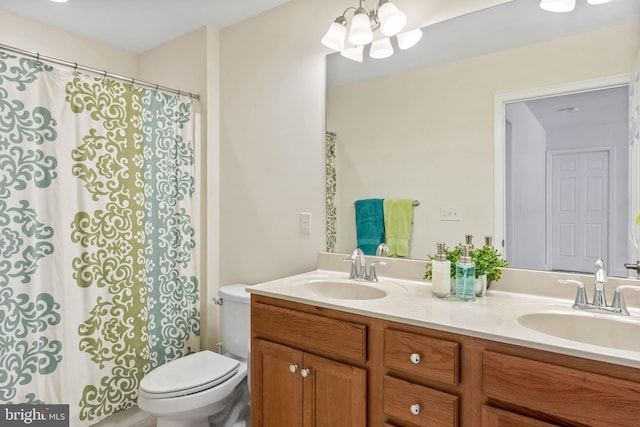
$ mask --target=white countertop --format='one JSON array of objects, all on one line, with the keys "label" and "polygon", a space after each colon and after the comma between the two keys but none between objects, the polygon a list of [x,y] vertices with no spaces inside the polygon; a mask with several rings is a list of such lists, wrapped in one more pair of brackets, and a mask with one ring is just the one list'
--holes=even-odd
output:
[{"label": "white countertop", "polygon": [[[345,271],[318,270],[247,287],[248,292],[256,294],[353,313],[418,326],[569,355],[633,367],[640,368],[640,351],[623,350],[569,340],[538,332],[520,325],[517,319],[522,314],[541,312],[551,312],[572,315],[600,317],[607,319],[614,317],[616,321],[637,323],[640,331],[640,311],[631,308],[632,316],[623,318],[615,315],[582,312],[571,308],[573,299],[563,298],[500,290],[491,288],[484,297],[477,298],[476,302],[465,302],[438,299],[431,295],[431,287],[428,282],[379,276],[379,284],[360,280],[361,285],[377,287],[387,292],[387,297],[365,300],[357,300],[326,298],[303,289],[301,284],[315,280],[346,280],[348,275]],[[640,335],[629,336],[628,340],[640,340]],[[617,333],[610,329],[598,333]]]}]

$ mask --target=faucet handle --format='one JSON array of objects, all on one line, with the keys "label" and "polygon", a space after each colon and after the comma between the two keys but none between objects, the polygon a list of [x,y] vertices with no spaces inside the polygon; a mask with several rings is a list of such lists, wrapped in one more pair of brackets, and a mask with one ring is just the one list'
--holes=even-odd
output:
[{"label": "faucet handle", "polygon": [[368,280],[375,282],[379,281],[378,280],[376,269],[377,264],[378,265],[386,265],[386,261],[374,261],[370,263],[370,269],[369,273]]},{"label": "faucet handle", "polygon": [[614,297],[612,305],[613,310],[622,315],[628,316],[630,314],[627,309],[623,296],[623,292],[625,289],[637,291],[640,291],[640,286],[630,285],[620,285],[616,287],[614,293]]},{"label": "faucet handle", "polygon": [[343,258],[342,261],[350,261],[351,263],[351,269],[349,277],[349,279],[353,279],[357,278],[358,271],[356,266],[357,260],[353,256],[351,257]]},{"label": "faucet handle", "polygon": [[573,284],[577,286],[577,291],[573,307],[583,306],[588,304],[585,290],[585,286],[583,282],[576,280],[571,279],[567,280],[560,279],[562,280],[558,280],[558,283],[565,284]]}]

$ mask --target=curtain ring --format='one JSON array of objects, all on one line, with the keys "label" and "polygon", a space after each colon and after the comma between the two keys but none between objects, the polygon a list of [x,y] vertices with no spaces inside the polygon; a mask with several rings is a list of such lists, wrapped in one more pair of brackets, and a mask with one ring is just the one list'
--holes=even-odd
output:
[{"label": "curtain ring", "polygon": [[159,84],[156,84],[155,89],[156,93],[157,92],[159,88]]},{"label": "curtain ring", "polygon": [[75,63],[74,64],[74,69],[73,73],[76,77],[77,76],[79,75],[78,70],[78,66],[77,62]]},{"label": "curtain ring", "polygon": [[36,67],[41,67],[43,65],[41,61],[40,60],[40,54],[41,53],[37,52],[36,57],[36,64],[35,62]]},{"label": "curtain ring", "polygon": [[135,82],[135,78],[131,78],[131,87],[133,90]]}]

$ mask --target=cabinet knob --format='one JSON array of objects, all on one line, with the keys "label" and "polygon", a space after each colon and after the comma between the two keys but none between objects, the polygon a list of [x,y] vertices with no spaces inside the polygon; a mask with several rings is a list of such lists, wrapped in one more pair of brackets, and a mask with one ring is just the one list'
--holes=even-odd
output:
[{"label": "cabinet knob", "polygon": [[419,415],[420,411],[420,405],[418,404],[413,404],[412,406],[411,404],[410,410],[413,415]]},{"label": "cabinet knob", "polygon": [[420,354],[416,353],[414,353],[410,355],[410,359],[413,364],[417,364],[420,362],[421,358]]},{"label": "cabinet knob", "polygon": [[308,369],[302,369],[300,372],[301,376],[305,378],[309,376],[310,374],[310,370]]},{"label": "cabinet knob", "polygon": [[289,366],[289,370],[291,373],[295,373],[298,369],[298,365],[294,364],[292,364]]}]

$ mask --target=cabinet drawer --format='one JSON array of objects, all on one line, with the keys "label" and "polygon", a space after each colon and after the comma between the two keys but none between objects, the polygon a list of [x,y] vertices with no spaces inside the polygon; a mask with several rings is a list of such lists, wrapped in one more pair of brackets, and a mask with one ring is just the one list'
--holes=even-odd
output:
[{"label": "cabinet drawer", "polygon": [[482,407],[482,427],[560,427],[555,424],[551,424],[510,412],[491,407],[486,405]]},{"label": "cabinet drawer", "polygon": [[[458,396],[452,395],[388,376],[384,376],[384,414],[419,426],[442,426],[450,427],[457,426],[458,420]],[[412,405],[419,405],[419,411],[417,415],[411,412]]]},{"label": "cabinet drawer", "polygon": [[[459,379],[459,343],[407,332],[390,329],[386,329],[384,333],[384,364],[387,368],[421,376],[421,377],[457,386]],[[419,355],[420,359],[417,363],[411,357],[415,354]]]},{"label": "cabinet drawer", "polygon": [[344,359],[362,363],[366,363],[366,325],[333,319],[326,317],[259,303],[253,303],[251,314],[252,334],[257,337],[289,345],[303,350],[337,359]]},{"label": "cabinet drawer", "polygon": [[637,426],[640,419],[640,384],[632,382],[555,365],[484,350],[483,361],[483,393],[490,398],[514,404],[559,418],[595,427],[626,426]]}]

